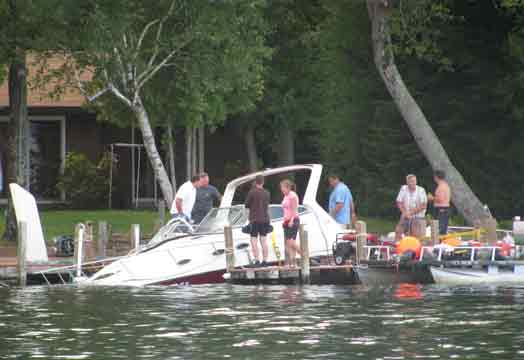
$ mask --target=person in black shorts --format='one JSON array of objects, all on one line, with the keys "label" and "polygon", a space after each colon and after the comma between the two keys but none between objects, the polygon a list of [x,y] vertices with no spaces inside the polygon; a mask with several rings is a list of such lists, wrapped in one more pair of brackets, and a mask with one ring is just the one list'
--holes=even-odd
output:
[{"label": "person in black shorts", "polygon": [[[255,259],[254,266],[267,266],[268,250],[267,240],[266,236],[271,230],[268,209],[269,209],[270,195],[268,191],[264,187],[264,178],[261,176],[257,176],[255,180],[255,185],[249,192],[246,198],[245,205],[249,210],[250,231],[252,252]],[[260,262],[260,258],[258,246],[259,240],[262,250],[262,262]]]}]

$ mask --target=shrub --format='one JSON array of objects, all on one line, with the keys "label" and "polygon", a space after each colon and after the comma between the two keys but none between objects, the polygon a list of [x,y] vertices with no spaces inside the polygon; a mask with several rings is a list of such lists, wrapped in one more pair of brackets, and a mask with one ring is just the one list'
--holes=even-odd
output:
[{"label": "shrub", "polygon": [[59,191],[64,191],[68,200],[73,208],[91,209],[105,207],[108,199],[109,183],[109,172],[112,161],[110,153],[105,153],[96,165],[83,154],[71,152],[67,154],[65,164],[64,173],[59,176],[57,187]]}]

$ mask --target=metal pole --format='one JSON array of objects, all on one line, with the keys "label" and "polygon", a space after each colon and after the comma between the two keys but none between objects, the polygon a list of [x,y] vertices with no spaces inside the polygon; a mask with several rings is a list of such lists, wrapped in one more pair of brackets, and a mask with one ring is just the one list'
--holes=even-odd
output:
[{"label": "metal pole", "polygon": [[[136,149],[135,146],[131,146],[130,148],[131,152],[131,175],[132,179],[131,180],[131,195],[132,205],[135,201],[135,189],[136,183],[135,185],[136,178],[135,180],[136,172],[135,153]],[[134,123],[131,128],[131,145],[135,144],[135,130]]]},{"label": "metal pole", "polygon": [[18,249],[17,253],[18,261],[17,265],[19,284],[21,286],[27,286],[27,270],[26,255],[28,235],[29,234],[28,229],[28,224],[24,221],[20,221],[18,224]]},{"label": "metal pole", "polygon": [[75,258],[76,262],[76,277],[81,277],[82,275],[83,250],[83,246],[85,234],[85,229],[86,231],[85,225],[81,223],[78,223],[75,229],[75,250],[76,254]]},{"label": "metal pole", "polygon": [[110,165],[109,182],[109,191],[108,204],[108,208],[111,209],[112,207],[112,177],[113,173],[114,155],[114,147],[112,143],[110,146],[111,161]]},{"label": "metal pole", "polygon": [[140,181],[141,161],[141,149],[139,146],[138,151],[138,155],[137,174],[136,182],[135,201],[135,208],[138,208],[139,190]]}]

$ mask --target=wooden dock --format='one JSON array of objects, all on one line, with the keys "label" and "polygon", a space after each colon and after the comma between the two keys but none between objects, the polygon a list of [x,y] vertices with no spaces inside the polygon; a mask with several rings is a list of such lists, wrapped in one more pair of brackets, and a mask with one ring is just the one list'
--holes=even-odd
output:
[{"label": "wooden dock", "polygon": [[230,283],[244,285],[271,284],[302,284],[307,283],[315,285],[322,285],[329,284],[344,285],[355,284],[356,278],[352,265],[322,265],[318,266],[310,266],[309,280],[302,276],[302,272],[301,268],[297,267],[292,268],[287,266],[274,266],[258,268],[241,268],[235,269],[229,272],[230,276],[228,280]]}]

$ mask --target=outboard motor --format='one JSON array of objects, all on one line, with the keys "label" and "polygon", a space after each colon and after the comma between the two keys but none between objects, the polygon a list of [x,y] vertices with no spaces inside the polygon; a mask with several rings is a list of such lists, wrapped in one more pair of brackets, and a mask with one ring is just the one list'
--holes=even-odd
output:
[{"label": "outboard motor", "polygon": [[69,235],[62,235],[55,238],[55,242],[56,254],[57,257],[69,257],[74,255],[74,241],[73,236]]}]

